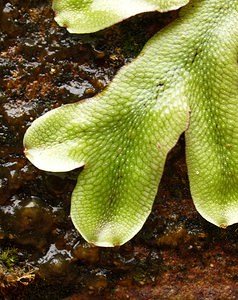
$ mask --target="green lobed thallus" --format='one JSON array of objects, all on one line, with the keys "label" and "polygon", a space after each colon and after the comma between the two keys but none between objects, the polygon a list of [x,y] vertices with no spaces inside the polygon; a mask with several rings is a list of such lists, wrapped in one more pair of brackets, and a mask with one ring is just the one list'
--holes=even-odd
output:
[{"label": "green lobed thallus", "polygon": [[67,171],[84,166],[72,195],[71,214],[74,225],[87,241],[99,246],[120,246],[129,240],[140,230],[150,213],[162,174],[167,153],[176,143],[180,135],[185,131],[187,167],[192,197],[198,212],[209,222],[224,228],[238,221],[238,40],[238,0],[193,0],[189,1],[175,0],[130,0],[130,6],[126,0],[119,1],[115,0],[54,0],[53,5],[59,25],[66,26],[70,32],[83,33],[97,31],[132,15],[145,11],[165,11],[185,6],[180,10],[178,19],[152,37],[135,60],[120,70],[106,89],[101,93],[92,98],[52,110],[34,121],[27,131],[24,138],[25,155],[37,167],[43,170],[57,172]]}]

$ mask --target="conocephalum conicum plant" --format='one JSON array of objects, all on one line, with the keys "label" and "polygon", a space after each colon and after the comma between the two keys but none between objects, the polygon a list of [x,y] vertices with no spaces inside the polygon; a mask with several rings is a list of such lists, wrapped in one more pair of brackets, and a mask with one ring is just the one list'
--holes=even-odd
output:
[{"label": "conocephalum conicum plant", "polygon": [[111,246],[120,245],[128,241],[140,230],[149,214],[155,197],[168,151],[174,146],[181,134],[185,131],[186,145],[186,156],[191,192],[196,208],[203,217],[217,226],[224,227],[238,222],[238,21],[238,0],[163,0],[133,0],[127,1],[107,0],[55,0],[52,7],[56,12],[56,21],[61,25],[65,25],[70,32],[85,33],[99,30],[132,15],[143,11],[176,9],[184,5],[177,20],[156,34],[145,46],[138,57],[131,63],[120,70],[111,83],[103,92],[90,99],[73,104],[69,104],[53,110],[34,121],[24,137],[25,153],[29,160],[39,168],[48,171],[68,171],[84,165],[72,196],[71,216],[75,226],[86,240],[100,246]]}]

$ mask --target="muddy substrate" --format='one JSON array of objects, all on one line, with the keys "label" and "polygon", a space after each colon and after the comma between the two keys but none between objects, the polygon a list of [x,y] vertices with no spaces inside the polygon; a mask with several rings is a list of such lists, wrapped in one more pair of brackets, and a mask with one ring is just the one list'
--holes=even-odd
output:
[{"label": "muddy substrate", "polygon": [[95,34],[87,35],[72,35],[55,24],[49,1],[4,1],[0,1],[0,123],[0,277],[0,299],[9,299],[166,299],[238,299],[238,246],[236,225],[224,230],[211,225],[199,216],[195,209],[190,195],[185,160],[183,136],[168,157],[163,176],[151,215],[138,235],[123,246],[115,248],[99,248],[88,245],[74,228],[69,217],[71,191],[74,187],[79,170],[63,174],[54,174],[39,171],[23,156],[22,139],[25,131],[35,118],[56,107],[90,97],[101,91],[111,80],[119,68],[133,59],[139,52],[146,41],[158,30],[177,16],[176,12],[167,14],[151,13],[138,16]]}]

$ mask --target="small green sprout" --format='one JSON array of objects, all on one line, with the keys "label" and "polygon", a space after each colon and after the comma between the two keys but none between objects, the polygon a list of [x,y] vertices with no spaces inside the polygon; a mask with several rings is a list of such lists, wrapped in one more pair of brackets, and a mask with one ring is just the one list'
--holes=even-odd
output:
[{"label": "small green sprout", "polygon": [[7,249],[2,251],[0,254],[0,263],[4,265],[5,267],[9,269],[16,265],[17,260],[18,262],[17,249],[13,248],[7,248]]},{"label": "small green sprout", "polygon": [[[120,70],[107,89],[100,94],[83,102],[66,105],[51,111],[34,121],[24,137],[25,154],[32,163],[41,169],[54,172],[67,171],[84,166],[72,195],[71,216],[75,226],[88,242],[101,246],[111,246],[120,245],[128,241],[141,229],[151,210],[153,202],[163,170],[167,154],[184,131],[186,140],[186,155],[191,192],[196,208],[203,217],[217,226],[226,227],[238,221],[238,70],[237,66],[238,46],[238,0],[192,0],[180,10],[180,17],[149,40],[140,54],[134,61]],[[83,33],[99,30],[138,12],[153,10],[166,10],[185,5],[188,1],[162,1],[157,0],[145,1],[120,1],[92,0],[85,1],[67,0],[55,0],[53,6],[56,11],[56,20],[61,25],[66,25],[71,32]],[[128,6],[133,8],[128,15]]]}]

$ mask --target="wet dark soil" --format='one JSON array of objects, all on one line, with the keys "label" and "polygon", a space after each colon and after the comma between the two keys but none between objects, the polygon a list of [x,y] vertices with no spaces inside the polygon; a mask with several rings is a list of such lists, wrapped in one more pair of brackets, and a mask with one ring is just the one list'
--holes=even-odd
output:
[{"label": "wet dark soil", "polygon": [[151,215],[138,235],[123,246],[114,248],[99,248],[88,245],[74,228],[69,217],[70,196],[75,184],[78,170],[69,173],[56,174],[43,172],[35,168],[23,155],[22,140],[27,128],[35,118],[56,107],[90,97],[101,91],[111,80],[119,68],[133,59],[139,52],[146,41],[158,30],[177,16],[176,12],[167,14],[151,13],[139,15],[105,30],[91,35],[72,35],[54,22],[50,2],[45,0],[36,1],[32,0],[1,0],[0,5],[0,176],[0,299],[66,299],[70,300],[117,299],[238,299],[238,255],[237,224],[225,230],[211,225],[198,215],[194,207],[190,194],[185,160],[183,136],[169,155]]}]

